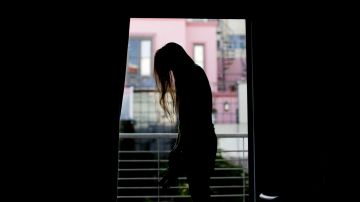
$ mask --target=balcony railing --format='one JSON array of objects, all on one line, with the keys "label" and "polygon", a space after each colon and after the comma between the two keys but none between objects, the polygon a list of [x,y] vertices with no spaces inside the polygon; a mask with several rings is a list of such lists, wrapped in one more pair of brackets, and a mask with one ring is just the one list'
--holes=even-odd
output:
[{"label": "balcony railing", "polygon": [[[179,184],[166,191],[159,186],[158,183],[167,167],[168,160],[167,160],[171,145],[177,137],[177,133],[120,133],[120,140],[118,178],[118,194],[117,198],[122,201],[191,201],[185,176],[179,177]],[[247,157],[248,151],[246,146],[248,139],[247,134],[217,134],[219,143],[218,148],[215,171],[211,179],[212,198],[216,201],[248,201],[248,188]],[[221,144],[222,139],[227,141],[231,138],[240,143],[238,147],[226,149],[226,145]]]}]

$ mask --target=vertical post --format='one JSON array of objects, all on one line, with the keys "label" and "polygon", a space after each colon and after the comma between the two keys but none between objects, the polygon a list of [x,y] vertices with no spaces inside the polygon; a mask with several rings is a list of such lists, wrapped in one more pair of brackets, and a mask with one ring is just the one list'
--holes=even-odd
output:
[{"label": "vertical post", "polygon": [[224,31],[225,33],[225,28],[224,23],[226,23],[222,20],[220,20],[221,28],[220,43],[221,53],[222,59],[221,57],[222,65],[222,79],[221,90],[224,91],[226,90],[225,80],[226,82],[225,73],[225,65],[226,67],[225,62],[225,49],[224,51],[225,45],[225,36]]},{"label": "vertical post", "polygon": [[158,169],[157,176],[157,180],[158,186],[157,184],[158,190],[158,202],[160,202],[160,187],[158,182],[160,178],[160,147],[159,136],[157,139],[157,161],[158,159],[157,163],[158,167],[157,171]]},{"label": "vertical post", "polygon": [[240,102],[241,104],[240,98],[241,100],[241,96],[240,93],[241,95],[240,83],[241,82],[237,81],[237,87],[238,93],[237,91],[238,95],[238,116],[239,126],[241,122],[241,115],[240,117],[241,113],[241,106]]},{"label": "vertical post", "polygon": [[116,201],[118,201],[119,191],[118,186],[119,188],[119,182],[120,174],[119,176],[120,162],[121,158],[120,153],[121,150],[120,145],[121,138],[120,136],[120,132],[119,134],[118,149],[117,154],[118,156],[117,161],[118,159],[117,164],[117,170],[118,168],[117,173],[117,192],[116,190],[117,194],[116,193],[117,197]]},{"label": "vertical post", "polygon": [[247,117],[247,84],[239,81],[237,82],[238,90],[238,106],[239,110],[238,111],[239,121],[239,125],[242,123],[246,123],[248,122]]},{"label": "vertical post", "polygon": [[241,96],[240,83],[241,82],[237,81],[237,91],[238,109],[237,111],[238,115],[237,113],[238,119],[237,132],[240,132],[241,122],[241,103],[240,105],[241,101],[240,102]]},{"label": "vertical post", "polygon": [[243,202],[247,201],[246,200],[246,179],[245,170],[246,170],[244,165],[245,163],[244,164],[245,154],[245,137],[242,137],[242,151],[243,149],[242,153],[243,153],[241,162],[242,162],[241,164],[243,168],[242,176],[243,178]]},{"label": "vertical post", "polygon": [[247,201],[246,200],[246,191],[245,193],[246,187],[245,189],[246,184],[245,177],[245,173],[244,168],[242,173],[243,183],[243,187],[242,188],[243,192],[243,196],[242,199],[243,197],[243,202]]}]

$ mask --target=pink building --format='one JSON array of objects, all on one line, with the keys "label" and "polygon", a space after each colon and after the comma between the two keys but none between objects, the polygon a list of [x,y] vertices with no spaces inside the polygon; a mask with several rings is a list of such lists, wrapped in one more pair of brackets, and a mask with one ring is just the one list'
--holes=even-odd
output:
[{"label": "pink building", "polygon": [[[217,20],[203,20],[168,18],[132,18],[130,22],[128,57],[127,63],[128,67],[126,79],[126,86],[132,86],[137,93],[146,90],[153,90],[155,86],[153,78],[153,60],[155,52],[164,45],[169,42],[175,42],[181,45],[199,66],[203,67],[208,77],[213,93],[213,103],[216,114],[214,118],[217,123],[237,123],[237,115],[238,105],[236,92],[222,91],[218,86],[222,73],[222,63],[219,65],[219,55],[217,29],[219,28]],[[148,118],[139,118],[142,112],[138,112],[138,117],[134,111],[136,119],[140,119],[147,123]],[[234,68],[228,70],[229,75],[225,80],[231,80],[231,74]],[[231,63],[236,66],[236,60]],[[154,117],[151,122],[157,122]],[[233,75],[239,77],[237,72]],[[137,108],[135,104],[133,109]],[[235,71],[242,71],[240,69]],[[151,104],[151,107],[155,106]]]},{"label": "pink building", "polygon": [[137,88],[150,88],[154,86],[152,79],[153,59],[155,51],[164,45],[169,42],[175,42],[181,45],[194,60],[199,65],[204,68],[209,80],[212,85],[212,90],[216,91],[215,83],[217,82],[217,48],[216,35],[217,21],[213,20],[196,21],[185,19],[139,18],[132,18],[130,22],[129,39],[129,46],[133,51],[128,54],[128,77],[131,78],[127,82],[128,85],[133,85]]}]

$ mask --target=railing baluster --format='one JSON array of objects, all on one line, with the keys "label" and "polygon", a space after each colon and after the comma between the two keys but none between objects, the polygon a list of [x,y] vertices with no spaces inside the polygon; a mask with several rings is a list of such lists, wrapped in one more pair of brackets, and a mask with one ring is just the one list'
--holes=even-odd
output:
[{"label": "railing baluster", "polygon": [[[161,151],[162,140],[172,138],[176,138],[177,134],[171,133],[164,133],[166,134],[156,133],[153,134],[149,133],[145,134],[137,133],[132,134],[127,133],[125,134],[120,134],[120,139],[125,138],[156,140],[156,149],[145,150],[141,151],[137,150],[123,150],[119,149],[119,165],[128,163],[132,166],[119,166],[118,173],[118,199],[151,199],[158,202],[166,200],[170,200],[176,198],[190,198],[190,195],[163,195],[162,190],[158,183],[161,177],[161,172],[167,169],[161,167],[161,163],[167,163],[168,159],[161,160],[162,153],[168,153],[169,151],[165,150]],[[248,151],[246,147],[247,135],[245,134],[218,134],[218,138],[233,138],[237,141],[234,148],[230,148],[227,150],[223,150],[219,149],[218,153],[221,155],[230,154],[235,157],[236,162],[240,167],[216,167],[215,170],[218,174],[211,177],[215,184],[210,188],[219,190],[219,192],[211,196],[217,198],[236,198],[240,201],[245,202],[248,197],[247,188],[248,185],[246,155]],[[136,155],[133,159],[125,158],[125,160],[121,154],[129,155],[153,154],[153,157],[157,156],[157,159],[153,158],[153,159],[142,158],[136,159]],[[140,182],[144,180],[147,181],[156,181],[155,186],[144,185]],[[139,163],[149,163],[153,165],[151,167],[137,166],[143,164],[136,164]],[[142,172],[154,172],[154,177],[145,177],[148,175]],[[217,159],[216,162],[225,162],[230,160],[225,157],[224,159]],[[183,189],[184,187],[177,186],[169,188],[173,189]],[[240,172],[240,174],[225,174],[231,171],[232,172]],[[180,177],[179,180],[186,180],[185,177]],[[157,196],[153,191],[157,190]],[[157,162],[157,167],[153,164]],[[229,183],[223,183],[229,180]],[[127,173],[132,173],[129,175],[125,174]],[[135,173],[143,173],[139,175]],[[218,186],[217,182],[222,186]],[[229,191],[233,189],[233,193]]]},{"label": "railing baluster", "polygon": [[[244,188],[242,189],[243,195],[243,202],[245,202],[245,197],[246,199],[245,194],[245,183],[246,181],[245,176],[245,172],[244,169],[242,173],[243,179],[242,178],[243,186]],[[245,152],[242,152],[242,157],[241,161],[240,159],[240,164],[243,165],[243,161],[242,159],[244,159],[245,155]],[[242,150],[245,150],[245,146],[244,141],[245,143],[245,138],[243,138],[242,145]]]},{"label": "railing baluster", "polygon": [[[157,155],[158,161],[157,160],[158,169],[157,176],[158,174],[158,179],[160,179],[160,142],[159,144],[160,139],[158,137],[157,140],[157,151],[158,151]],[[160,190],[159,183],[157,183],[158,191],[158,202],[160,202]]]}]

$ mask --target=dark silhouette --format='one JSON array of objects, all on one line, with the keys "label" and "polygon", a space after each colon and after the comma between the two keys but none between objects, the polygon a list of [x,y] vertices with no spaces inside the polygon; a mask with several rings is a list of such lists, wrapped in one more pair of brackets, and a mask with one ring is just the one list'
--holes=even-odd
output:
[{"label": "dark silhouette", "polygon": [[172,185],[176,184],[178,176],[182,173],[186,175],[191,196],[194,202],[203,202],[210,201],[210,176],[214,170],[217,147],[217,139],[212,121],[212,94],[208,79],[203,69],[194,63],[192,59],[180,45],[171,42],[156,51],[154,62],[154,74],[157,86],[160,93],[160,104],[168,117],[176,113],[179,123],[179,131],[176,143],[169,155],[169,162],[167,171],[160,181],[160,185],[165,189]]}]

